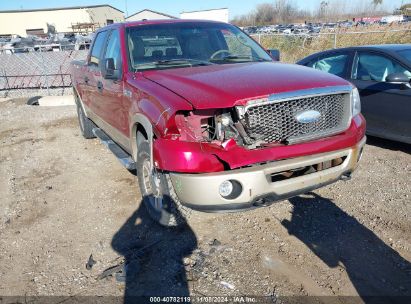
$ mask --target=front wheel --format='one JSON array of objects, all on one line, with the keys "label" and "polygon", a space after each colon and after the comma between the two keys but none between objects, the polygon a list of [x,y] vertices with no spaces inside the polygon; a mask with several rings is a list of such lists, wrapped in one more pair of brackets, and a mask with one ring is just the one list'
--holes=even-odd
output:
[{"label": "front wheel", "polygon": [[144,204],[147,209],[150,216],[153,220],[162,225],[168,227],[175,227],[186,223],[186,220],[190,213],[190,209],[182,206],[175,192],[168,173],[165,173],[151,167],[150,150],[150,145],[148,141],[144,140],[138,145],[137,166],[137,173],[138,181]]}]

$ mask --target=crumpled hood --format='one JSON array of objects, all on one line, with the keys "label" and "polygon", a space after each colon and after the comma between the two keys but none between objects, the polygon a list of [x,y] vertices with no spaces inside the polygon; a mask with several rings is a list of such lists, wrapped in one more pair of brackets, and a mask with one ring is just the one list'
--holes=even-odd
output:
[{"label": "crumpled hood", "polygon": [[183,68],[149,71],[143,72],[144,77],[155,82],[179,95],[185,99],[197,109],[224,108],[228,108],[238,105],[244,104],[249,99],[266,96],[275,93],[331,86],[349,85],[348,82],[336,76],[309,68],[297,65],[267,62],[258,62],[256,63],[244,63],[217,65],[203,66],[191,68]]}]

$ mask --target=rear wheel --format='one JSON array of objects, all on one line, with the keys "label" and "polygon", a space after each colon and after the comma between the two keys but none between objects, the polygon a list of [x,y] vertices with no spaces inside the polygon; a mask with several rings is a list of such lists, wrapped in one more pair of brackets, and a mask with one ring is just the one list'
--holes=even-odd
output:
[{"label": "rear wheel", "polygon": [[90,119],[86,117],[84,112],[79,102],[76,102],[79,124],[81,132],[84,138],[88,139],[95,138],[95,136],[92,131],[96,126],[94,124]]},{"label": "rear wheel", "polygon": [[175,192],[168,173],[161,172],[151,166],[150,151],[150,145],[147,140],[143,140],[138,147],[137,166],[137,171],[138,181],[144,204],[147,209],[149,214],[154,221],[164,226],[171,227],[175,227],[186,223],[186,220],[190,213],[190,209],[182,206]]}]

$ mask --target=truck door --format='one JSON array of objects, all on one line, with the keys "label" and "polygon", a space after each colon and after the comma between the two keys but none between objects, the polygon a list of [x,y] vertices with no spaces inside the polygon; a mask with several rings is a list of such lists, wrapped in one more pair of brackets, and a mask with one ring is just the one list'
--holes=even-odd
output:
[{"label": "truck door", "polygon": [[394,59],[377,52],[362,51],[357,53],[354,63],[351,81],[355,84],[361,94],[362,111],[367,121],[367,132],[372,135],[402,140],[411,138],[411,89],[405,89],[399,84],[390,83],[386,82],[386,77],[392,73],[403,73],[411,78],[411,71],[401,65]]},{"label": "truck door", "polygon": [[[114,140],[125,148],[128,148],[128,128],[123,128],[128,125],[128,111],[125,110],[123,93],[122,68],[122,60],[121,51],[120,34],[118,29],[113,29],[109,34],[105,50],[104,50],[102,58],[102,77],[100,89],[101,97],[101,118],[105,120],[109,125],[106,131],[110,136]],[[104,70],[108,60],[112,60],[114,64],[114,69],[111,76],[107,76]]]},{"label": "truck door", "polygon": [[[99,96],[98,86],[101,81],[100,59],[102,55],[103,48],[107,37],[107,31],[102,31],[97,33],[88,59],[88,72],[83,75],[84,79],[84,83],[87,88],[86,93],[85,100],[83,100],[92,112],[92,119],[94,120],[96,114],[98,117],[100,110],[100,105],[98,101]],[[98,123],[97,121],[94,122]]]}]

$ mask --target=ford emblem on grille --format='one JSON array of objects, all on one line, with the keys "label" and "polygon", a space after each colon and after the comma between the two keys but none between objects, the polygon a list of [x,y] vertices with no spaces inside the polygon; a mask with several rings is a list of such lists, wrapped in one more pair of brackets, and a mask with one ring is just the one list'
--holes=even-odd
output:
[{"label": "ford emblem on grille", "polygon": [[321,113],[317,111],[313,110],[308,110],[295,115],[295,119],[300,123],[306,124],[311,123],[318,121],[321,116]]}]

